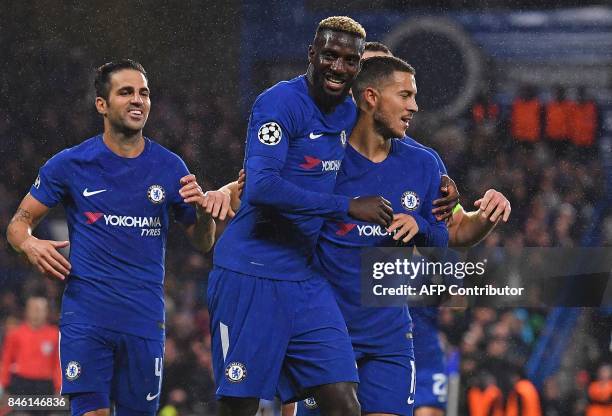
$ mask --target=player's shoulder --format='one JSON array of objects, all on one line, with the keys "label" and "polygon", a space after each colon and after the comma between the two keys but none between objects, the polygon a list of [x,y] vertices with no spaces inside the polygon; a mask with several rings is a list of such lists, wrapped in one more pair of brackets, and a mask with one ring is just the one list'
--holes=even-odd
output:
[{"label": "player's shoulder", "polygon": [[96,135],[98,136],[91,137],[76,145],[62,150],[50,157],[47,163],[48,165],[59,164],[65,166],[73,161],[84,160],[96,155],[100,150],[100,144],[102,139],[101,135]]},{"label": "player's shoulder", "polygon": [[405,136],[400,140],[405,144],[423,149],[433,154],[438,154],[438,152],[434,149],[423,144],[419,142],[413,138],[409,136]]},{"label": "player's shoulder", "polygon": [[414,145],[408,142],[403,139],[392,139],[396,146],[397,151],[402,154],[410,155],[414,155],[417,157],[425,157],[422,155],[428,155],[430,158],[434,156],[429,152],[427,148],[422,145]]},{"label": "player's shoulder", "polygon": [[408,165],[413,167],[417,164],[427,169],[438,171],[438,164],[437,160],[433,154],[424,148],[422,147],[410,145],[399,139],[391,139],[394,141],[395,151],[398,157],[411,163]]},{"label": "player's shoulder", "polygon": [[305,77],[304,75],[288,80],[279,82],[266,90],[259,95],[256,100],[256,104],[281,103],[286,107],[307,106],[308,102],[308,89]]},{"label": "player's shoulder", "polygon": [[161,144],[152,139],[145,137],[145,146],[150,146],[150,152],[153,156],[156,163],[176,165],[183,165],[185,164],[182,158],[176,153],[167,148]]}]

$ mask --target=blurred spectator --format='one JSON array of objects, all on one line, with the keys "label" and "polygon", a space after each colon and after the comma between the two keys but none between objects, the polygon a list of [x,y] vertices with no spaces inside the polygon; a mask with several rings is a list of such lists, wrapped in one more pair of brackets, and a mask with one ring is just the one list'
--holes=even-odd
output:
[{"label": "blurred spectator", "polygon": [[511,115],[511,134],[514,140],[519,143],[534,143],[540,140],[541,134],[541,117],[542,105],[538,97],[536,88],[532,85],[525,85],[521,87],[519,96],[515,98],[512,104]]},{"label": "blurred spectator", "polygon": [[467,396],[469,416],[504,416],[503,403],[503,395],[501,389],[496,385],[495,377],[491,374],[483,371],[480,375],[478,384],[469,388]]},{"label": "blurred spectator", "polygon": [[58,341],[59,330],[56,326],[47,324],[48,310],[48,304],[46,299],[42,297],[29,297],[26,303],[25,312],[25,322],[7,333],[2,350],[2,361],[0,365],[0,385],[12,394],[52,394],[59,391],[61,384],[61,371],[59,362]]},{"label": "blurred spectator", "polygon": [[512,374],[513,387],[507,397],[505,416],[542,416],[542,412],[539,394],[535,386],[523,375],[521,373],[520,368]]},{"label": "blurred spectator", "polygon": [[474,127],[483,126],[488,130],[495,127],[499,123],[500,110],[499,105],[493,101],[490,95],[484,92],[481,92],[476,99],[476,100],[472,107],[471,112],[472,122]]},{"label": "blurred spectator", "polygon": [[577,101],[574,103],[569,131],[569,137],[576,148],[576,152],[583,157],[579,159],[584,161],[593,156],[593,152],[588,150],[594,146],[598,132],[598,110],[596,102],[588,97],[586,91],[585,87],[581,86],[578,90]]},{"label": "blurred spectator", "polygon": [[552,100],[547,103],[545,107],[545,135],[558,157],[566,154],[569,142],[570,132],[570,121],[573,116],[572,112],[573,108],[573,103],[566,98],[566,91],[563,86],[557,85],[554,89],[554,94]]},{"label": "blurred spectator", "polygon": [[606,363],[600,366],[597,373],[597,379],[590,384],[588,388],[588,398],[589,404],[586,412],[586,416],[608,416],[612,415],[612,364]]}]

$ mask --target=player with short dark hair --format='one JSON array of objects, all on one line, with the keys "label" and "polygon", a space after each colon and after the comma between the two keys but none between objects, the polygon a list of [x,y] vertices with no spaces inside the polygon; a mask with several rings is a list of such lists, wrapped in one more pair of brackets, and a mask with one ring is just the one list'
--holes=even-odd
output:
[{"label": "player with short dark hair", "polygon": [[337,16],[321,20],[308,53],[309,66],[305,75],[277,84],[260,95],[253,105],[248,127],[245,160],[246,180],[241,208],[217,244],[208,290],[214,370],[221,415],[255,415],[259,398],[273,399],[281,375],[286,384],[283,400],[297,399],[311,393],[317,398],[324,414],[350,416],[360,414],[354,386],[358,380],[351,346],[345,324],[328,283],[309,266],[318,234],[325,218],[340,219],[346,215],[385,226],[392,220],[390,204],[381,197],[350,198],[332,193],[346,142],[356,119],[355,107],[348,93],[359,68],[364,45],[365,31],[358,23],[347,17]]},{"label": "player with short dark hair", "polygon": [[[447,378],[444,365],[444,356],[440,342],[437,321],[438,310],[434,307],[411,308],[411,314],[413,326],[413,337],[416,362],[417,382],[415,398],[415,416],[442,416],[446,407],[447,389]],[[500,192],[490,189],[475,204],[478,210],[471,212],[466,212],[460,204],[448,211],[451,215],[448,225],[449,231],[449,245],[455,247],[470,247],[475,245],[488,235],[500,219],[506,222],[511,212],[510,203]],[[439,154],[432,148],[422,145],[412,138],[406,135],[401,139],[407,144],[418,147],[427,151],[435,157],[442,177],[450,190],[450,194],[457,193],[454,181],[448,177],[446,168]],[[367,59],[379,56],[392,56],[391,52],[385,45],[377,43],[385,48],[366,46],[363,58]],[[434,205],[440,201],[434,201]]]},{"label": "player with short dark hair", "polygon": [[[440,174],[434,157],[425,151],[405,144],[394,138],[401,137],[418,109],[415,98],[417,93],[414,69],[401,59],[393,57],[377,57],[362,61],[362,69],[353,86],[353,94],[359,109],[359,119],[351,134],[341,169],[338,175],[335,192],[352,198],[376,189],[394,205],[394,220],[390,227],[381,227],[345,217],[339,222],[326,221],[317,244],[315,261],[332,285],[336,298],[347,324],[359,370],[360,381],[358,395],[363,414],[410,415],[415,398],[415,370],[412,341],[410,336],[411,322],[407,307],[363,307],[361,301],[361,249],[368,247],[393,247],[400,241],[405,244],[433,247],[445,247],[448,241],[448,232],[443,221],[436,220],[432,212],[433,202],[440,194]],[[315,403],[311,401],[299,403],[298,415],[313,414]]]},{"label": "player with short dark hair", "polygon": [[123,59],[118,61],[105,63],[96,69],[96,73],[94,81],[94,85],[96,96],[108,100],[111,87],[111,80],[112,74],[121,70],[128,69],[134,70],[140,72],[146,80],[147,78],[147,74],[143,66],[139,63],[130,59]]},{"label": "player with short dark hair", "polygon": [[[214,241],[215,223],[209,211],[220,209],[224,217],[229,208],[229,196],[219,191],[204,193],[180,157],[142,135],[151,105],[147,76],[141,65],[131,60],[122,60],[99,67],[95,83],[97,94],[95,105],[104,120],[104,132],[57,154],[47,161],[8,226],[7,235],[9,243],[42,273],[66,281],[60,323],[60,356],[62,371],[62,393],[70,396],[72,415],[108,415],[113,400],[116,415],[154,415],[157,408],[161,385],[165,318],[163,293],[164,261],[166,238],[172,212],[175,220],[183,224],[195,245],[204,252],[210,250]],[[60,203],[65,207],[70,241],[41,240],[30,234],[50,209]],[[69,261],[57,250],[70,245]]]},{"label": "player with short dark hair", "polygon": [[372,56],[365,55],[367,51],[368,52],[375,52],[380,53],[386,55],[392,55],[392,54],[389,48],[384,44],[380,42],[372,41],[370,42],[366,42],[364,51],[364,55],[363,59],[366,59]]}]

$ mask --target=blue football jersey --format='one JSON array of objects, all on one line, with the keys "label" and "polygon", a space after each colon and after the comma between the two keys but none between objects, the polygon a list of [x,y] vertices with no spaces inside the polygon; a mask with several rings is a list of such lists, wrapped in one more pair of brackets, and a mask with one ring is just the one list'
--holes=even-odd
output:
[{"label": "blue football jersey", "polygon": [[322,113],[308,93],[308,84],[304,75],[294,79],[277,84],[260,95],[254,104],[248,126],[245,161],[246,181],[240,210],[225,230],[215,249],[214,265],[252,276],[281,280],[304,280],[312,276],[310,265],[315,244],[325,217],[340,219],[348,212],[349,199],[345,196],[332,194],[348,137],[356,120],[356,108],[350,96],[330,113]]},{"label": "blue football jersey", "polygon": [[164,331],[164,305],[163,294],[164,260],[170,208],[174,210],[176,220],[186,224],[195,223],[195,208],[184,203],[178,192],[181,186],[178,180],[189,173],[183,161],[177,155],[146,138],[144,151],[137,158],[123,158],[112,152],[99,135],[55,155],[40,169],[39,176],[29,192],[32,196],[50,208],[60,203],[64,206],[69,228],[71,273],[67,280],[62,303],[61,324],[77,323],[93,325],[154,339],[162,339]]},{"label": "blue football jersey", "polygon": [[437,152],[432,148],[426,146],[418,142],[412,138],[408,136],[404,136],[401,141],[409,145],[417,147],[425,150],[431,154],[436,158],[441,175],[448,175],[447,170],[441,158]]},{"label": "blue football jersey", "polygon": [[[395,247],[396,243],[384,227],[344,217],[341,221],[325,221],[316,250],[316,263],[334,288],[339,305],[345,317],[354,346],[364,350],[379,351],[397,349],[404,344],[408,347],[405,336],[411,329],[407,307],[371,308],[361,306],[360,284],[361,247]],[[380,163],[373,163],[349,145],[336,183],[335,192],[352,198],[365,195],[379,194],[391,201],[394,212],[412,215],[418,223],[420,232],[415,238],[423,246],[446,246],[448,242],[448,232],[444,223],[436,220],[431,213],[432,201],[439,196],[440,174],[435,158],[427,152],[393,139],[388,157]]]}]

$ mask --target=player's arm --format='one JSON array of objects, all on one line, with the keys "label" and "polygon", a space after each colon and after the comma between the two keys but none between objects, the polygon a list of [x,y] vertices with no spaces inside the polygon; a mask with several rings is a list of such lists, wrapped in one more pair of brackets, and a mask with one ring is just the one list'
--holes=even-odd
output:
[{"label": "player's arm", "polygon": [[351,199],[342,195],[328,194],[305,190],[284,179],[279,175],[284,164],[276,159],[257,156],[247,160],[246,189],[245,195],[248,202],[253,205],[268,206],[273,207],[281,211],[305,215],[320,216],[335,219],[343,218],[347,214],[362,221],[371,222],[386,226],[390,223],[392,216],[392,210],[389,202],[379,196],[368,196]]},{"label": "player's arm", "polygon": [[30,263],[36,267],[42,273],[63,280],[70,273],[71,266],[68,260],[57,250],[69,246],[69,241],[63,241],[41,240],[32,235],[33,230],[49,211],[48,207],[40,202],[28,193],[21,202],[16,212],[12,218],[7,228],[7,239],[10,244],[16,251],[25,255]]},{"label": "player's arm", "polygon": [[230,196],[230,204],[231,212],[227,212],[230,218],[234,216],[235,212],[237,212],[240,207],[241,202],[241,198],[244,187],[245,179],[245,174],[244,169],[241,169],[238,176],[238,180],[228,183],[218,190],[224,192]]},{"label": "player's arm", "polygon": [[205,194],[200,186],[197,182],[195,175],[190,174],[181,178],[180,182],[182,186],[179,191],[179,195],[183,198],[184,203],[193,205],[196,211],[196,218],[195,223],[186,227],[186,232],[192,243],[196,247],[201,251],[205,253],[210,251],[215,241],[215,236],[216,224],[213,218],[216,214],[218,217],[222,205],[214,202],[225,199],[228,206],[229,204],[229,196],[221,191],[210,191]]},{"label": "player's arm", "polygon": [[425,247],[445,247],[448,245],[449,233],[444,221],[436,218],[432,212],[432,201],[435,195],[439,195],[440,183],[440,178],[437,168],[431,172],[435,179],[431,181],[424,204],[423,215],[415,212],[408,214],[395,214],[391,225],[388,229],[389,232],[395,232],[393,239],[397,241],[401,240],[402,242],[407,243],[418,235],[419,239],[418,244]]},{"label": "player's arm", "polygon": [[[264,94],[257,99],[251,114],[247,135],[245,171],[246,169],[245,199],[250,205],[271,207],[283,212],[336,219],[341,219],[347,214],[364,221],[377,223],[386,226],[392,218],[392,210],[389,202],[378,196],[364,197],[353,199],[343,196],[306,190],[284,179],[281,175],[288,153],[290,139],[300,134],[301,130],[309,118],[296,100],[295,96],[289,92],[278,89]],[[271,131],[276,132],[272,136]]]},{"label": "player's arm", "polygon": [[478,210],[469,212],[465,212],[463,208],[458,209],[453,215],[453,219],[449,226],[449,245],[456,247],[470,247],[476,245],[488,235],[493,230],[500,220],[507,222],[511,212],[511,205],[507,198],[501,193],[493,189],[489,189],[481,198],[474,203]]},{"label": "player's arm", "polygon": [[[441,178],[441,185],[440,190],[442,194],[442,198],[439,198],[433,201],[434,208],[433,208],[432,212],[438,220],[446,220],[451,218],[455,209],[459,202],[459,194],[457,186],[453,179],[446,174],[443,174]],[[442,163],[440,159],[440,163]]]}]

